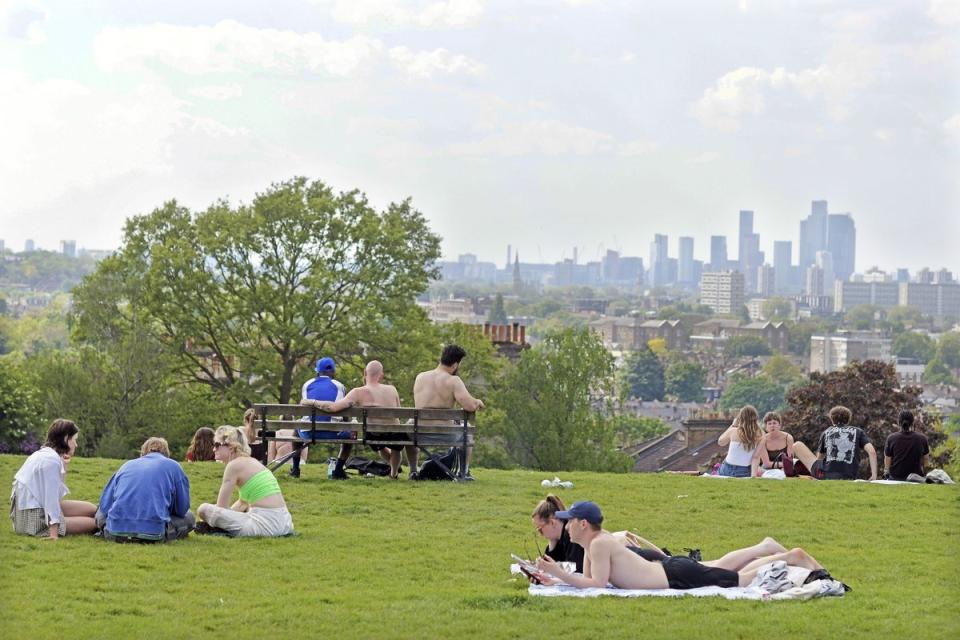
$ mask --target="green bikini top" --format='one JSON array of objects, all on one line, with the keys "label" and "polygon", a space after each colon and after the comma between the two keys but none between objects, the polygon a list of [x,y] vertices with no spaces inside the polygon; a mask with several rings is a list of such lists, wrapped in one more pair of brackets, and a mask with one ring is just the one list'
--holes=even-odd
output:
[{"label": "green bikini top", "polygon": [[248,479],[248,480],[239,490],[239,496],[241,500],[251,505],[266,497],[281,493],[281,490],[275,477],[268,469],[264,469]]}]

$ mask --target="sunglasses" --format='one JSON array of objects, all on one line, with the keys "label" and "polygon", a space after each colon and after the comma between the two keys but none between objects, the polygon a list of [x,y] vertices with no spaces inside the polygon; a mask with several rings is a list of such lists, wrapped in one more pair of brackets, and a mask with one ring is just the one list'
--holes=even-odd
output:
[{"label": "sunglasses", "polygon": [[221,447],[228,447],[230,443],[224,442],[220,442],[214,441],[213,444],[213,449],[217,449]]}]

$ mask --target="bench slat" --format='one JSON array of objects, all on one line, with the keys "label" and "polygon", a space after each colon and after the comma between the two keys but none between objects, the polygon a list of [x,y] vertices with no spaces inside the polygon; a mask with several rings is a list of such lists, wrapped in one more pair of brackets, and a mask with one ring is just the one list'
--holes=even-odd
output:
[{"label": "bench slat", "polygon": [[[414,424],[375,423],[367,422],[367,433],[414,433]],[[316,430],[329,431],[349,431],[362,432],[363,424],[359,422],[316,422]],[[418,425],[416,432],[423,434],[463,434],[463,425]],[[276,430],[281,428],[303,430],[310,430],[313,423],[300,421],[286,420],[266,420],[267,430]],[[470,425],[467,429],[468,434],[475,434],[476,426]],[[254,425],[259,429],[263,422],[258,422]]]},{"label": "bench slat", "polygon": [[417,412],[420,420],[461,420],[465,418],[471,422],[475,419],[475,413],[465,411],[461,409],[446,409],[426,408],[422,409],[408,408],[378,407],[354,407],[346,409],[338,413],[329,413],[313,407],[300,405],[254,404],[259,421],[265,412],[268,417],[272,415],[288,415],[304,417],[308,417],[315,411],[318,416],[328,416],[349,417],[361,420],[365,409],[369,418],[389,418],[412,419]]}]

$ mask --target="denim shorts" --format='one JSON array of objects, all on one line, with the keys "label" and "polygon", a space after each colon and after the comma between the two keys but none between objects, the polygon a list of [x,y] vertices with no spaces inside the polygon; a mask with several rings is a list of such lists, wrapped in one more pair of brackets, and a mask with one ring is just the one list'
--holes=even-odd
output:
[{"label": "denim shorts", "polygon": [[730,477],[751,477],[751,466],[732,465],[724,461],[721,464],[718,475]]}]

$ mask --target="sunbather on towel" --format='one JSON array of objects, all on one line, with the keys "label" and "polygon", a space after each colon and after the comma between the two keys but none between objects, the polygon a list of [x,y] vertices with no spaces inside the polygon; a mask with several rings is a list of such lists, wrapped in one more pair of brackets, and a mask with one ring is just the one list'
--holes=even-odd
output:
[{"label": "sunbather on towel", "polygon": [[603,517],[600,509],[594,502],[577,502],[569,510],[558,512],[557,517],[568,522],[566,528],[572,542],[581,545],[585,551],[583,575],[567,572],[551,558],[543,557],[537,560],[538,568],[545,574],[543,582],[547,584],[566,583],[577,588],[605,588],[611,583],[614,587],[628,589],[690,589],[707,586],[732,587],[749,585],[760,567],[771,562],[782,560],[788,564],[814,570],[823,568],[811,555],[798,548],[754,561],[738,572],[715,567],[709,567],[686,557],[670,557],[660,562],[651,562],[632,552],[601,528]]},{"label": "sunbather on towel", "polygon": [[[557,517],[557,513],[566,510],[563,501],[557,496],[551,494],[539,503],[532,514],[532,523],[537,532],[547,540],[545,555],[559,562],[573,562],[578,573],[582,573],[584,553],[581,546],[570,541],[566,523]],[[729,552],[718,559],[700,562],[705,566],[737,571],[756,559],[785,552],[786,548],[774,539],[767,537],[758,544]],[[672,557],[649,541],[631,532],[618,532],[614,537],[632,551],[646,560],[654,562]]]}]

